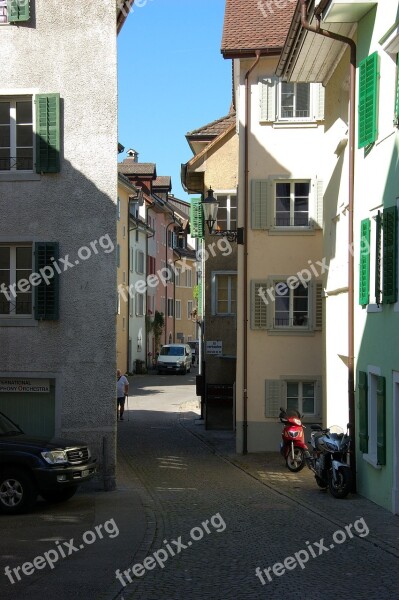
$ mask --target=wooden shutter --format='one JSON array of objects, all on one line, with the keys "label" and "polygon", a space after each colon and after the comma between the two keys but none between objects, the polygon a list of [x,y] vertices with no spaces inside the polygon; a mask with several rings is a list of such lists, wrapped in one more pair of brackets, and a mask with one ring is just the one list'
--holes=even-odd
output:
[{"label": "wooden shutter", "polygon": [[[268,322],[267,318],[268,314],[266,301],[270,306],[271,299],[267,296],[268,282],[266,281],[251,281],[251,329],[268,329]],[[261,292],[261,295],[258,293]]]},{"label": "wooden shutter", "polygon": [[382,294],[381,285],[381,240],[382,220],[380,211],[379,210],[376,219],[376,236],[375,259],[375,301],[378,307],[381,302],[381,292]]},{"label": "wooden shutter", "polygon": [[370,266],[370,254],[369,250],[370,246],[370,219],[365,219],[361,221],[361,239],[360,258],[359,281],[359,304],[363,306],[367,305],[369,302],[369,288]]},{"label": "wooden shutter", "polygon": [[384,210],[383,215],[383,303],[391,304],[396,302],[397,298],[397,217],[397,207],[393,206]]},{"label": "wooden shutter", "polygon": [[266,77],[259,78],[260,116],[260,121],[268,122],[272,122],[276,121],[277,115],[276,109],[277,103],[276,101],[278,78],[274,76],[270,76]]},{"label": "wooden shutter", "polygon": [[314,322],[314,326],[315,330],[322,330],[323,324],[323,286],[321,282],[316,282],[315,287],[315,303]]},{"label": "wooden shutter", "polygon": [[315,183],[314,198],[314,203],[313,220],[315,227],[322,229],[323,227],[324,190],[323,180],[317,179]]},{"label": "wooden shutter", "polygon": [[385,377],[379,376],[377,378],[377,464],[382,465],[386,465],[386,406]]},{"label": "wooden shutter", "polygon": [[283,384],[285,383],[280,380],[265,380],[265,416],[272,418],[277,418],[279,414],[281,406],[286,406],[286,400],[283,396]]},{"label": "wooden shutter", "polygon": [[378,70],[378,53],[375,52],[359,63],[359,94],[358,117],[358,149],[367,146],[375,141],[377,137],[377,104],[378,82],[379,73]]},{"label": "wooden shutter", "polygon": [[362,453],[367,453],[368,451],[368,399],[367,372],[359,371],[358,376],[359,404],[359,448]]},{"label": "wooden shutter", "polygon": [[[35,298],[34,305],[35,319],[40,320],[59,320],[59,276],[54,266],[53,262],[58,263],[59,255],[59,245],[55,242],[39,242],[35,244],[35,273],[41,274],[43,272],[47,276],[48,284],[42,276],[41,282],[34,288]],[[53,274],[51,278],[51,270]]]},{"label": "wooden shutter", "polygon": [[268,229],[268,191],[270,183],[269,180],[252,180],[251,189],[251,225],[252,229]]},{"label": "wooden shutter", "polygon": [[60,171],[60,95],[56,93],[52,94],[44,94],[36,95],[35,101],[36,105],[36,169],[37,173],[55,173]]},{"label": "wooden shutter", "polygon": [[28,21],[30,17],[30,0],[7,0],[7,15],[9,23]]},{"label": "wooden shutter", "polygon": [[204,235],[204,219],[203,214],[202,203],[201,198],[191,198],[190,215],[190,232],[192,237],[195,238],[203,239]]},{"label": "wooden shutter", "polygon": [[313,117],[315,121],[320,121],[324,120],[325,93],[325,87],[320,83],[311,84],[313,99]]}]

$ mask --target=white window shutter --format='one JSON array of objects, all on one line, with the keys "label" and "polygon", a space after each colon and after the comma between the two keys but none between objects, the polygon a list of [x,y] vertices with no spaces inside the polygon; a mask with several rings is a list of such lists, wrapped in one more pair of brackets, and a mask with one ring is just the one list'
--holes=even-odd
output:
[{"label": "white window shutter", "polygon": [[279,380],[265,380],[265,417],[276,418],[279,416],[280,409],[281,405],[285,407],[286,403],[285,398],[283,398],[283,381]]},{"label": "white window shutter", "polygon": [[316,179],[314,186],[314,191],[313,214],[313,223],[314,227],[319,229],[323,229],[323,217],[324,191],[324,187],[322,179]]},{"label": "white window shutter", "polygon": [[311,84],[313,88],[313,116],[314,120],[319,121],[323,121],[325,117],[324,116],[325,94],[325,90],[324,86],[320,83]]},{"label": "white window shutter", "polygon": [[277,104],[276,99],[278,78],[274,76],[267,76],[259,79],[258,88],[259,86],[260,110],[260,121],[267,122],[272,122],[276,121],[276,110]]},{"label": "white window shutter", "polygon": [[[251,281],[251,329],[260,329],[264,330],[268,328],[267,313],[268,313],[266,301],[264,300],[268,286],[267,281]],[[261,291],[261,296],[258,292]]]},{"label": "white window shutter", "polygon": [[252,180],[251,195],[251,225],[252,229],[268,229],[268,192],[269,184],[268,180]]}]

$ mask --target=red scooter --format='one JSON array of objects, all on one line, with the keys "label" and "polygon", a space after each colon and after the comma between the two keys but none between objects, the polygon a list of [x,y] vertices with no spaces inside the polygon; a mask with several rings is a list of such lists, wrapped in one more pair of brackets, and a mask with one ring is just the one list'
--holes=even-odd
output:
[{"label": "red scooter", "polygon": [[287,468],[292,472],[299,472],[304,467],[306,462],[305,457],[310,455],[304,439],[304,427],[301,421],[301,416],[299,412],[295,410],[291,411],[289,415],[284,408],[280,407],[279,419],[284,425],[282,433],[282,440],[280,447],[280,451],[286,461]]}]

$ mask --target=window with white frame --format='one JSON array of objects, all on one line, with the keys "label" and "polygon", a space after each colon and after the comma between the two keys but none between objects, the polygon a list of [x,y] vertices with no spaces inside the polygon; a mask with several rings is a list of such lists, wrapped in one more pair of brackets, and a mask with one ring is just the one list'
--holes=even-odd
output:
[{"label": "window with white frame", "polygon": [[279,115],[281,119],[309,119],[310,115],[310,83],[302,83],[280,82],[279,99]]},{"label": "window with white frame", "polygon": [[175,318],[177,319],[181,319],[181,300],[176,300],[175,303]]},{"label": "window with white frame", "polygon": [[135,298],[136,312],[136,316],[144,316],[144,294],[136,293]]},{"label": "window with white frame", "polygon": [[322,409],[321,376],[286,376],[282,375],[279,380],[265,380],[265,416],[269,418],[277,418],[280,411],[280,407],[284,407],[288,411],[296,410],[310,419],[320,418]]},{"label": "window with white frame", "polygon": [[315,122],[324,120],[325,89],[321,83],[300,83],[282,82],[278,77],[271,75],[267,75],[259,78],[260,122],[278,123],[284,126],[295,122],[297,127],[302,122],[307,122],[311,121]]},{"label": "window with white frame", "polygon": [[193,301],[188,301],[187,304],[187,319],[190,320],[192,319],[193,305]]},{"label": "window with white frame", "polygon": [[173,317],[174,315],[174,310],[173,312],[174,304],[174,300],[172,299],[168,299],[168,305],[167,316],[169,317]]},{"label": "window with white frame", "polygon": [[236,272],[214,272],[212,275],[212,314],[222,316],[235,315],[237,308],[237,277]]},{"label": "window with white frame", "polygon": [[0,313],[1,317],[16,316],[21,317],[32,316],[32,287],[29,278],[32,273],[32,246],[24,244],[18,244],[14,245],[0,245]]},{"label": "window with white frame", "polygon": [[315,415],[315,382],[291,381],[286,381],[286,404],[287,410],[296,410],[305,415]]},{"label": "window with white frame", "polygon": [[176,266],[175,273],[175,283],[176,287],[180,287],[181,285],[181,268],[177,267]]},{"label": "window with white frame", "polygon": [[186,281],[187,287],[192,287],[192,271],[191,269],[187,269],[186,274]]},{"label": "window with white frame", "polygon": [[237,230],[237,196],[235,192],[231,193],[215,192],[215,198],[219,201],[217,216],[217,227],[222,230]]},{"label": "window with white frame", "polygon": [[8,17],[7,4],[7,0],[0,0],[0,24],[7,23],[8,23]]},{"label": "window with white frame", "polygon": [[24,96],[13,98],[0,97],[0,172],[33,171],[34,149],[33,114],[33,108],[32,97]]},{"label": "window with white frame", "polygon": [[145,263],[144,262],[144,254],[142,251],[138,250],[136,250],[136,272],[142,274],[144,274]]},{"label": "window with white frame", "polygon": [[310,181],[276,181],[274,185],[275,199],[275,227],[309,227],[309,205]]},{"label": "window with white frame", "polygon": [[309,320],[309,288],[301,284],[294,288],[288,287],[286,281],[277,281],[275,285],[274,320],[274,328],[295,327],[302,327],[307,328]]}]

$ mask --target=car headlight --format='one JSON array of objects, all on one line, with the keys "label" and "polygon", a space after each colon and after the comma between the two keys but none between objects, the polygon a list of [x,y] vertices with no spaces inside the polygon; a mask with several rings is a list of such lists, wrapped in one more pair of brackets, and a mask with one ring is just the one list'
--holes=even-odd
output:
[{"label": "car headlight", "polygon": [[54,465],[55,464],[65,464],[68,462],[66,452],[63,450],[52,450],[54,451],[42,452],[41,454],[44,459],[50,464]]}]

